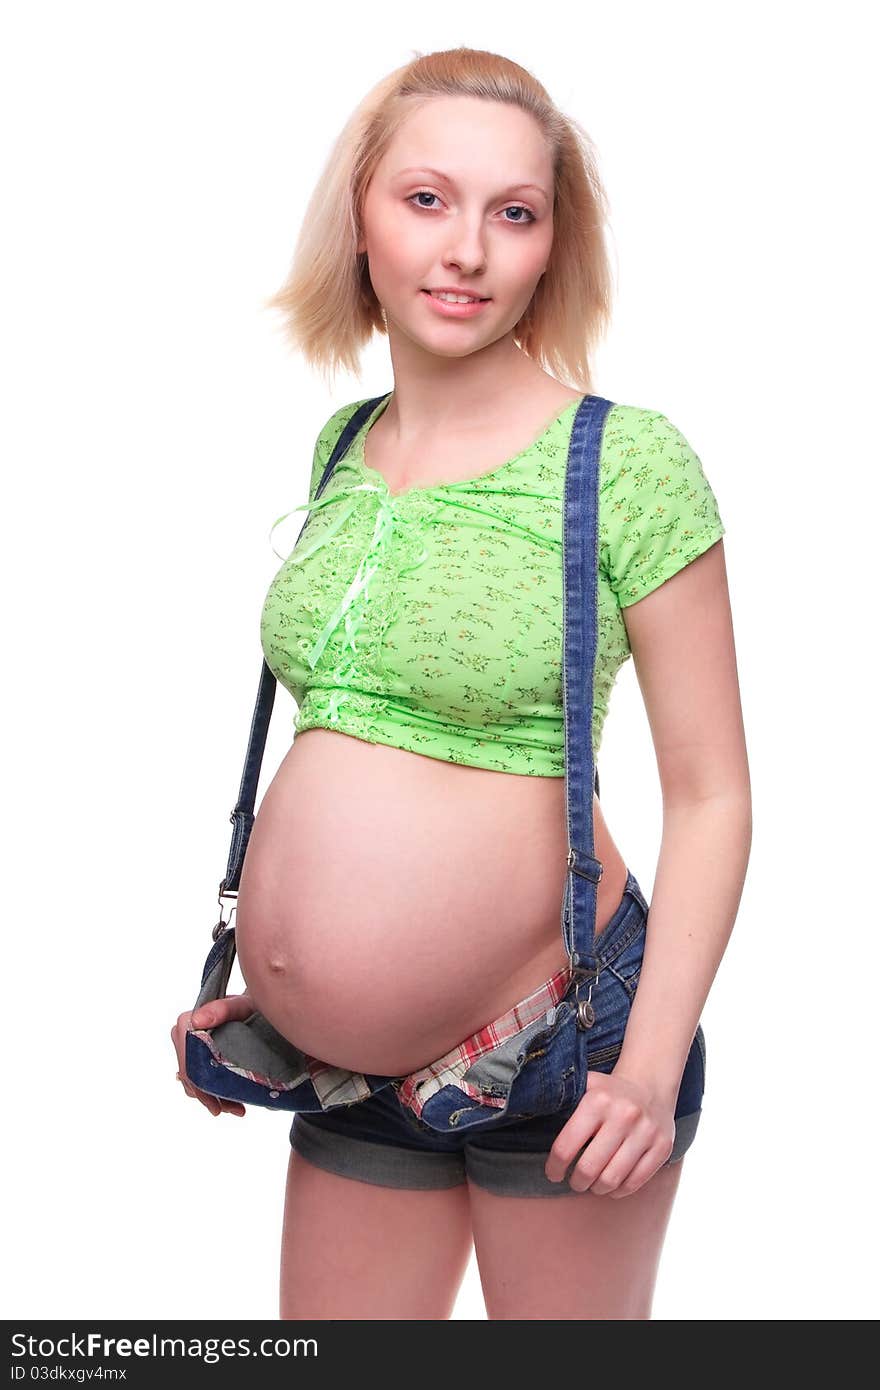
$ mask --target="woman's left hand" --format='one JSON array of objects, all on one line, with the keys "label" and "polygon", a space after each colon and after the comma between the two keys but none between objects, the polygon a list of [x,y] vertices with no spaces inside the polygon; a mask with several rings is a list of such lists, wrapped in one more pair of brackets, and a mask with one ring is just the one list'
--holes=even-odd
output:
[{"label": "woman's left hand", "polygon": [[674,1104],[654,1092],[647,1083],[614,1070],[610,1074],[589,1070],[585,1094],[555,1140],[545,1165],[546,1176],[552,1181],[561,1181],[577,1155],[584,1149],[569,1177],[569,1184],[573,1191],[620,1197],[633,1194],[647,1182],[672,1152],[675,1135]]}]

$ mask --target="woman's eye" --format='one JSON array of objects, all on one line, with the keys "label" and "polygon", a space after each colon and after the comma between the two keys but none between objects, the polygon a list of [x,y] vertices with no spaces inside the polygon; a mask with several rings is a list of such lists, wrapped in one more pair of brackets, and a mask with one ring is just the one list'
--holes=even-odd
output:
[{"label": "woman's eye", "polygon": [[[534,214],[532,214],[530,210],[521,205],[512,205],[505,209],[505,211],[515,211],[527,214],[528,219],[532,222],[536,220]],[[520,218],[516,222],[521,222],[524,220]]]},{"label": "woman's eye", "polygon": [[[510,205],[503,211],[508,212],[513,211],[526,214],[526,218],[519,217],[513,220],[505,217],[504,220],[511,221],[512,225],[525,225],[536,220],[534,214],[527,208],[522,205]],[[406,200],[413,203],[415,199],[434,199],[439,196],[427,190],[421,190],[409,196]],[[428,210],[432,210],[431,206],[426,203],[420,202],[413,205]]]}]

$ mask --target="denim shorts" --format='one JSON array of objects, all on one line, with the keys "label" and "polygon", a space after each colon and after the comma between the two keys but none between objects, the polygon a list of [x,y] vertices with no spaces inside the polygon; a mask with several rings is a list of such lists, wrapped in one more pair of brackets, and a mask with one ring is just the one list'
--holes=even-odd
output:
[{"label": "denim shorts", "polygon": [[[596,1020],[584,1034],[575,1032],[575,984],[563,995],[558,1005],[535,1019],[534,1000],[560,997],[560,974],[434,1064],[355,1103],[320,1112],[296,1112],[290,1131],[290,1145],[310,1162],[330,1172],[380,1186],[411,1189],[449,1188],[469,1181],[497,1195],[556,1196],[573,1194],[566,1178],[555,1184],[543,1172],[554,1140],[578,1106],[581,1096],[575,1093],[574,1047],[586,1038],[586,1070],[611,1072],[619,1055],[640,972],[649,913],[647,902],[633,874],[629,871],[621,901],[594,945],[600,969],[589,996]],[[693,1141],[700,1117],[705,1080],[706,1041],[700,1024],[688,1053],[675,1108],[675,1141],[666,1163],[678,1162]],[[481,1123],[494,1092],[502,1112]],[[470,1095],[479,1095],[483,1106],[461,1105]],[[425,1086],[430,1099],[422,1106],[414,1099]],[[463,1116],[459,1132],[451,1132]]]}]

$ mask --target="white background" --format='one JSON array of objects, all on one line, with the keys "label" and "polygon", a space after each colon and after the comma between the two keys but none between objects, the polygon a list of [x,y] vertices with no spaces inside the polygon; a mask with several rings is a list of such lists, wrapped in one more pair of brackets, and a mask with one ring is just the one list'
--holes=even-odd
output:
[{"label": "white background", "polygon": [[[655,1319],[843,1319],[876,1317],[876,718],[877,438],[876,115],[866,95],[874,79],[864,5],[631,3],[385,5],[262,3],[90,3],[10,5],[3,18],[3,439],[5,1057],[5,1317],[275,1318],[289,1117],[260,1110],[214,1119],[176,1083],[170,1024],[194,999],[210,937],[261,661],[257,615],[278,562],[267,540],[271,522],[305,497],[313,440],[333,409],[393,385],[384,338],[331,393],[283,345],[276,320],[260,304],[284,279],[302,212],[332,141],[355,104],[378,79],[419,52],[462,44],[498,50],[528,66],[595,139],[610,200],[618,287],[614,324],[597,367],[598,393],[667,413],[699,453],[723,515],[754,796],[753,852],[738,922],[703,1016],[709,1055],[704,1113],[670,1223],[653,1307]],[[662,815],[650,737],[631,661],[619,677],[598,766],[610,830],[650,897]],[[289,746],[293,701],[279,689],[260,794]],[[485,1317],[475,1263],[471,1263],[454,1316]]]}]

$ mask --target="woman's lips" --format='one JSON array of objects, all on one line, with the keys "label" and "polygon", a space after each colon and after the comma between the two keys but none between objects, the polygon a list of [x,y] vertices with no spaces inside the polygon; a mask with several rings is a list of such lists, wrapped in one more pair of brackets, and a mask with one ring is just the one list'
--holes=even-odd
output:
[{"label": "woman's lips", "polygon": [[492,300],[483,299],[468,303],[451,302],[439,299],[434,296],[427,290],[420,291],[436,311],[447,317],[460,318],[469,318],[480,312]]}]

